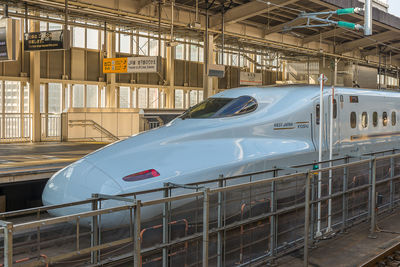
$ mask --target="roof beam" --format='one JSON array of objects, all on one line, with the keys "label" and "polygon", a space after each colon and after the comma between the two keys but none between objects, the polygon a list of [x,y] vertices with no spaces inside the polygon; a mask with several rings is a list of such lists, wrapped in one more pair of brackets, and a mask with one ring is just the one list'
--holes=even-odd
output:
[{"label": "roof beam", "polygon": [[385,49],[383,50],[378,47],[375,48],[371,50],[363,51],[360,53],[364,56],[374,55],[378,55],[379,53],[379,51],[386,53],[392,51],[393,51],[396,53],[400,53],[400,43],[396,43],[394,44],[390,44],[387,46],[381,48]]},{"label": "roof beam", "polygon": [[[228,25],[234,23],[268,12],[272,11],[284,6],[285,6],[296,2],[300,0],[269,0],[274,5],[267,5],[266,3],[260,2],[254,0],[245,4],[235,7],[227,11],[224,15],[224,21],[225,25]],[[221,15],[214,15],[210,21],[210,28],[218,28],[221,24]]]},{"label": "roof beam", "polygon": [[299,18],[282,24],[279,24],[277,25],[264,30],[264,37],[267,35],[281,31],[284,27],[293,26],[297,26],[302,24],[306,22],[308,20],[305,18]]},{"label": "roof beam", "polygon": [[[387,31],[385,32],[373,35],[369,37],[365,37],[352,41],[344,43],[340,45],[336,48],[336,52],[339,53],[343,53],[348,52],[356,48],[363,47],[371,46],[377,43],[378,42],[383,42],[398,38],[398,36],[391,31]],[[375,42],[371,40],[376,40]]]},{"label": "roof beam", "polygon": [[303,39],[303,44],[306,44],[315,41],[317,41],[336,36],[338,36],[343,33],[347,31],[346,29],[342,28],[334,28],[334,29],[317,34],[309,36]]}]

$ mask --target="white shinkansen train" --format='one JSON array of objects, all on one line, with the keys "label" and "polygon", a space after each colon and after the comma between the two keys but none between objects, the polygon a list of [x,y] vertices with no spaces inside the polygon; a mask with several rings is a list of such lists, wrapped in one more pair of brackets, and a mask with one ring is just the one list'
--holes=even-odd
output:
[{"label": "white shinkansen train", "polygon": [[[318,86],[302,85],[268,87],[250,87],[227,90],[214,96],[191,108],[179,117],[162,127],[139,134],[105,147],[81,159],[58,172],[48,181],[42,196],[44,205],[58,204],[88,199],[94,193],[114,195],[162,187],[167,182],[186,184],[208,179],[215,179],[220,175],[231,176],[269,169],[275,166],[289,166],[318,160],[319,141],[319,112],[320,92]],[[333,109],[333,157],[340,157],[348,154],[363,153],[394,148],[400,139],[400,122],[397,117],[400,110],[400,93],[384,91],[342,88],[336,88]],[[326,88],[324,95],[324,117],[322,149],[327,160],[329,139],[331,90]],[[149,207],[142,210],[142,220],[148,220],[161,213],[161,209]],[[128,214],[118,216],[109,216],[101,222],[110,225],[126,222]],[[76,212],[82,212],[85,208],[70,207],[52,211],[52,215],[64,215]],[[162,197],[161,193],[154,193],[146,196],[142,201]],[[103,208],[124,203],[106,202]]]}]

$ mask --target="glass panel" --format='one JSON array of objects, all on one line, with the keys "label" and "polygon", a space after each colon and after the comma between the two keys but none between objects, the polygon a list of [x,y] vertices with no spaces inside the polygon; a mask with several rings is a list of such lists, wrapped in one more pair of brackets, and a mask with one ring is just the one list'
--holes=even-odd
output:
[{"label": "glass panel", "polygon": [[80,27],[73,27],[73,46],[76,47],[84,48],[85,46],[85,29]]},{"label": "glass panel", "polygon": [[139,53],[137,54],[142,55],[146,55],[147,57],[148,53],[148,38],[146,37],[139,36]]},{"label": "glass panel", "polygon": [[158,88],[149,88],[149,108],[158,108],[159,97],[158,94]]},{"label": "glass panel", "polygon": [[49,83],[48,86],[48,113],[60,113],[62,108],[61,102],[62,100],[62,84],[58,83]]},{"label": "glass panel", "polygon": [[16,113],[20,112],[20,82],[16,81],[5,81],[5,97],[4,95],[5,101],[5,113]]},{"label": "glass panel", "polygon": [[203,91],[201,90],[198,91],[199,97],[199,102],[202,102],[204,98],[203,93]]},{"label": "glass panel", "polygon": [[191,118],[210,118],[212,117],[220,110],[226,105],[234,99],[231,98],[210,98],[195,106],[184,113],[181,117],[182,119]]},{"label": "glass panel", "polygon": [[190,92],[190,106],[193,106],[197,104],[198,103],[197,98],[198,92],[197,90],[193,90],[191,91]]},{"label": "glass panel", "polygon": [[162,108],[165,108],[165,93],[166,92],[162,91],[160,93],[160,106],[158,107]]},{"label": "glass panel", "polygon": [[50,31],[53,30],[61,30],[63,27],[61,24],[51,23],[50,22],[48,26]]},{"label": "glass panel", "polygon": [[153,56],[158,56],[158,40],[154,39],[150,39],[150,54],[148,55]]},{"label": "glass panel", "polygon": [[148,98],[148,92],[147,88],[139,88],[138,91],[138,107],[141,108],[147,108]]},{"label": "glass panel", "polygon": [[89,29],[88,27],[87,32],[87,48],[92,49],[99,49],[99,31],[94,29]]},{"label": "glass panel", "polygon": [[136,95],[137,93],[136,88],[132,90],[132,95],[131,97],[132,101],[131,99],[132,108],[136,108],[137,106],[136,107],[137,100]]},{"label": "glass panel", "polygon": [[179,109],[183,109],[183,96],[184,98],[183,90],[179,89],[176,89],[175,92],[175,108]]},{"label": "glass panel", "polygon": [[106,106],[105,100],[106,98],[106,93],[104,85],[101,89],[101,108],[105,108]]},{"label": "glass panel", "polygon": [[356,128],[357,119],[356,118],[356,114],[355,112],[351,112],[350,116],[350,120],[351,128]]},{"label": "glass panel", "polygon": [[191,45],[190,50],[191,48],[190,53],[190,60],[193,61],[198,61],[199,57],[198,48],[199,47],[195,45]]},{"label": "glass panel", "polygon": [[121,86],[120,88],[119,86],[119,100],[120,108],[130,108],[130,98],[129,100],[130,87],[125,87]]},{"label": "glass panel", "polygon": [[71,91],[70,86],[70,84],[68,84],[65,90],[65,94],[64,98],[65,102],[65,108],[63,112],[65,112],[71,107],[70,98],[70,93],[71,95],[70,89]]},{"label": "glass panel", "polygon": [[83,108],[84,106],[84,85],[80,84],[74,84],[72,88],[72,94],[73,100],[72,107],[75,108]]},{"label": "glass panel", "polygon": [[226,105],[212,116],[213,117],[225,117],[239,115],[247,113],[254,111],[257,107],[258,106],[257,102],[253,97],[247,96],[241,96],[237,98],[236,98]]},{"label": "glass panel", "polygon": [[[29,109],[30,105],[29,100],[30,102],[29,93],[29,88],[30,84],[29,83],[25,83],[27,84],[24,87],[24,113],[29,113],[30,111]],[[0,93],[1,91],[1,80],[0,82]],[[0,110],[1,112],[1,107]]]},{"label": "glass panel", "polygon": [[131,53],[131,36],[127,34],[120,34],[120,52],[125,53]]},{"label": "glass panel", "polygon": [[387,116],[387,112],[383,112],[382,118],[383,120],[382,119],[383,126],[387,126],[388,119]]},{"label": "glass panel", "polygon": [[362,127],[365,128],[368,126],[368,117],[367,112],[363,112],[362,115]]},{"label": "glass panel", "polygon": [[40,113],[44,113],[44,96],[45,86],[44,84],[40,84]]},{"label": "glass panel", "polygon": [[175,47],[176,51],[175,49],[176,52],[175,55],[175,59],[178,59],[183,60],[184,58],[184,49],[183,44],[180,44]]},{"label": "glass panel", "polygon": [[378,123],[378,113],[377,112],[373,112],[373,126],[376,127],[377,127]]},{"label": "glass panel", "polygon": [[98,86],[96,85],[87,85],[86,88],[87,92],[86,99],[86,107],[91,108],[97,108],[98,106]]}]

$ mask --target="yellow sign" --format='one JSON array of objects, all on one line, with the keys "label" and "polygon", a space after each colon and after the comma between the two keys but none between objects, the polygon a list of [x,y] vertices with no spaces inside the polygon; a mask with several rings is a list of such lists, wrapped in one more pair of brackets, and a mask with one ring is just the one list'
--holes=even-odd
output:
[{"label": "yellow sign", "polygon": [[103,73],[127,73],[127,58],[125,57],[123,58],[104,58],[103,61]]}]

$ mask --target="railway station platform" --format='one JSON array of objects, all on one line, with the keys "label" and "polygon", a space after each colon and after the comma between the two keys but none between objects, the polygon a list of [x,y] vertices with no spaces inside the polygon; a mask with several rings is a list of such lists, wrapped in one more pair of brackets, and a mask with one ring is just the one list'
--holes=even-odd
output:
[{"label": "railway station platform", "polygon": [[[65,166],[92,152],[107,144],[105,143],[60,142],[52,142],[48,143],[9,143],[0,145],[0,209],[2,212],[41,205],[41,193],[46,182],[53,174]],[[23,196],[20,192],[24,192]]]},{"label": "railway station platform", "polygon": [[[392,246],[400,241],[400,210],[395,210],[392,214],[379,218],[377,224],[377,230],[374,237],[370,237],[369,228],[369,223],[364,223],[354,226],[345,233],[340,233],[329,239],[323,240],[315,244],[313,248],[309,250],[309,266],[319,266],[323,267],[327,266],[346,267],[362,266],[377,255],[384,252]],[[279,259],[276,262],[278,266],[304,266],[302,250]]]}]

